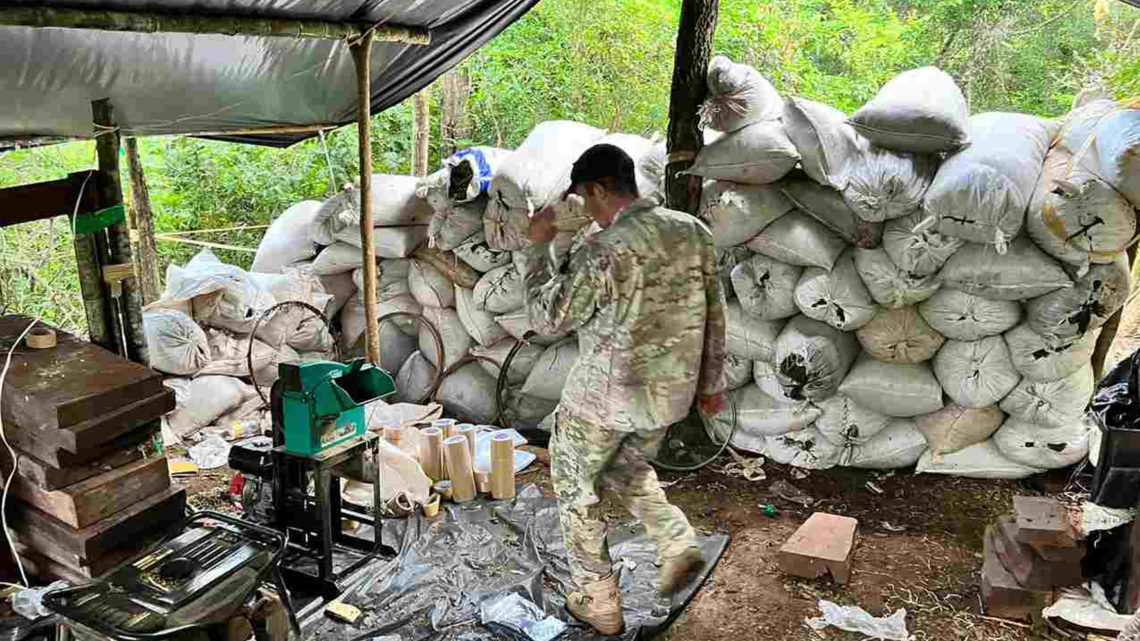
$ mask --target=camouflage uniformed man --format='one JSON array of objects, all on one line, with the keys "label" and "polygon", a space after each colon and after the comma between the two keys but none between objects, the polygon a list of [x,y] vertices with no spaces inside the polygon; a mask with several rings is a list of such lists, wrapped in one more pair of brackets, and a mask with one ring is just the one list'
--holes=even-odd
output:
[{"label": "camouflage uniformed man", "polygon": [[552,476],[573,574],[579,590],[568,595],[567,604],[573,614],[607,635],[622,631],[621,598],[599,509],[601,487],[613,492],[656,541],[660,563],[659,592],[667,596],[681,588],[702,565],[695,534],[684,514],[669,503],[650,465],[670,425],[686,417],[696,395],[705,414],[718,412],[724,401],[723,365],[726,353],[725,301],[709,230],[692,216],[661,208],[656,200],[638,199],[633,160],[615,145],[598,145],[586,151],[573,167],[570,192],[583,198],[588,215],[602,228],[573,253],[566,269],[558,272],[544,256],[557,231],[552,208],[532,217],[525,278],[527,307],[533,330],[544,335],[577,330],[580,352],[559,402],[551,444]]}]

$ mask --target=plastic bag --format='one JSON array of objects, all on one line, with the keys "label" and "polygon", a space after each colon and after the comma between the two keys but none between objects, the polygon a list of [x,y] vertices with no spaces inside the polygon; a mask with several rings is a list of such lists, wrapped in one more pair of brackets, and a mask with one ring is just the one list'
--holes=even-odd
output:
[{"label": "plastic bag", "polygon": [[914,306],[895,309],[880,308],[870,322],[858,330],[856,334],[862,347],[877,360],[888,362],[907,363],[917,363],[931,360],[944,343],[945,338],[931,328],[917,311]]},{"label": "plastic bag", "polygon": [[870,322],[875,312],[875,305],[856,269],[853,254],[848,252],[838,258],[833,269],[829,271],[816,267],[806,268],[795,290],[796,305],[805,316],[824,322],[842,331],[852,331]]},{"label": "plastic bag", "polygon": [[916,466],[916,473],[928,473],[982,479],[1022,479],[1045,470],[1024,465],[1013,460],[1002,454],[992,438],[986,440],[953,453],[935,457],[930,450],[922,456]]},{"label": "plastic bag", "polygon": [[495,269],[485,274],[480,278],[473,291],[473,300],[474,308],[497,314],[506,314],[522,308],[525,302],[525,291],[523,279],[519,271],[512,265],[507,265]]},{"label": "plastic bag", "polygon": [[859,142],[855,129],[850,126],[844,113],[828,105],[801,98],[790,97],[786,100],[783,117],[786,132],[801,156],[801,165],[808,176],[818,183],[837,189],[843,189],[847,183],[847,167],[858,152]]},{"label": "plastic bag", "polygon": [[1089,363],[1096,344],[1098,332],[1094,331],[1076,340],[1062,341],[1050,340],[1036,333],[1026,324],[1021,324],[1007,332],[1004,336],[1014,366],[1021,375],[1032,381],[1047,382],[1065,378]]},{"label": "plastic bag", "polygon": [[699,109],[702,126],[718,132],[732,132],[755,122],[778,119],[784,106],[781,96],[767,79],[750,66],[734,62],[724,56],[716,56],[710,61],[706,76],[709,96]]},{"label": "plastic bag", "polygon": [[959,404],[970,407],[983,407],[997,403],[1016,387],[1021,377],[1013,366],[1008,347],[1001,337],[992,336],[976,341],[948,341],[934,358],[933,367],[936,377],[949,397]]},{"label": "plastic bag", "polygon": [[1061,289],[1029,301],[1026,308],[1026,321],[1032,329],[1046,338],[1058,340],[1074,339],[1105,324],[1112,315],[1123,307],[1129,295],[1131,286],[1131,271],[1127,254],[1121,253],[1112,263],[1094,265],[1082,276],[1075,281],[1073,287]]},{"label": "plastic bag", "polygon": [[958,290],[943,288],[938,291],[928,300],[921,303],[918,309],[920,313],[933,329],[949,339],[965,341],[979,340],[988,336],[1000,335],[1018,324],[1021,318],[1021,305],[1014,301],[993,300]]},{"label": "plastic bag", "polygon": [[455,285],[456,310],[462,324],[470,336],[481,346],[490,346],[508,337],[508,332],[495,322],[494,315],[482,310],[476,309],[474,303],[474,294],[472,290],[464,289]]},{"label": "plastic bag", "polygon": [[889,470],[909,467],[915,464],[929,447],[923,435],[916,427],[914,421],[907,419],[895,419],[886,428],[864,443],[853,445],[845,449],[841,455],[838,465],[860,469]]},{"label": "plastic bag", "polygon": [[952,403],[937,411],[916,417],[915,422],[917,429],[922,432],[930,446],[931,452],[936,455],[950,454],[989,439],[1001,426],[1006,417],[996,404],[980,408],[971,408]]},{"label": "plastic bag", "polygon": [[858,226],[856,214],[844,200],[842,195],[839,191],[819,184],[798,174],[787,178],[779,183],[780,189],[795,206],[798,210],[810,216],[842,238],[847,244],[856,244],[858,237]]},{"label": "plastic bag", "polygon": [[180,311],[160,309],[145,312],[143,316],[144,333],[151,367],[161,372],[177,375],[193,375],[209,362],[211,356],[206,334],[190,317]]},{"label": "plastic bag", "polygon": [[910,277],[918,278],[935,274],[963,244],[962,240],[940,234],[936,231],[937,218],[920,211],[888,222],[884,226],[882,246],[896,266]]},{"label": "plastic bag", "polygon": [[160,300],[148,306],[146,310],[157,309],[177,309],[191,315],[199,323],[243,333],[250,333],[257,319],[276,302],[271,294],[254,278],[241,268],[223,263],[209,250],[203,250],[196,255],[183,267],[169,264],[166,277],[166,287]]},{"label": "plastic bag", "polygon": [[829,626],[833,626],[845,631],[861,633],[872,639],[881,639],[887,641],[911,641],[912,637],[906,631],[906,609],[899,609],[886,618],[875,618],[858,606],[840,606],[825,600],[820,600],[818,604],[823,616],[819,618],[807,620],[808,626],[818,632]]},{"label": "plastic bag", "polygon": [[801,315],[795,317],[786,325],[774,344],[771,362],[775,370],[777,379],[786,396],[794,400],[823,400],[836,392],[859,352],[858,340],[850,333],[844,333],[828,325]]},{"label": "plastic bag", "polygon": [[711,179],[758,185],[773,183],[781,179],[794,168],[799,159],[799,154],[787,136],[782,123],[778,120],[753,123],[719,138],[715,142],[703,147],[686,173]]},{"label": "plastic bag", "polygon": [[1063,427],[1078,422],[1095,390],[1095,381],[1091,364],[1087,363],[1076,372],[1064,378],[1049,382],[1037,382],[1023,379],[1001,402],[1001,409],[1012,417],[1049,428]]},{"label": "plastic bag", "polygon": [[44,607],[42,603],[43,598],[47,593],[69,587],[69,582],[59,580],[45,586],[37,588],[27,588],[15,593],[12,598],[12,608],[16,613],[25,618],[33,621],[52,614],[52,611]]},{"label": "plastic bag", "polygon": [[260,241],[250,271],[261,273],[278,273],[287,268],[293,267],[316,256],[317,248],[310,237],[310,230],[322,205],[318,201],[306,200],[291,206],[273,220]]},{"label": "plastic bag", "polygon": [[896,152],[869,145],[847,166],[847,185],[842,194],[843,198],[858,217],[871,222],[885,221],[917,213],[921,210],[923,199],[933,179],[938,166],[938,159],[931,155]]},{"label": "plastic bag", "polygon": [[872,100],[858,110],[851,118],[852,125],[864,136],[880,147],[904,152],[933,153],[959,149],[971,141],[968,105],[961,91],[950,76],[936,67],[930,66],[906,71],[894,77],[883,86]]},{"label": "plastic bag", "polygon": [[202,470],[219,468],[228,465],[229,452],[233,445],[229,443],[218,434],[211,434],[200,442],[188,449],[187,453],[193,462]]},{"label": "plastic bag", "polygon": [[926,195],[925,210],[939,218],[939,233],[972,242],[992,245],[999,254],[1003,253],[1011,239],[1017,236],[1023,226],[1026,210],[1032,198],[1053,135],[1053,127],[1044,120],[1028,115],[1009,113],[982,113],[970,117],[971,144],[946,160],[939,169]]},{"label": "plastic bag", "polygon": [[737,357],[753,361],[769,361],[772,356],[772,347],[785,325],[784,319],[770,320],[763,320],[746,313],[739,301],[733,301],[727,305],[727,352]]},{"label": "plastic bag", "polygon": [[882,362],[863,356],[852,368],[839,387],[839,391],[864,407],[884,415],[901,418],[912,417],[938,410],[943,406],[942,391],[927,363],[907,364]]},{"label": "plastic bag", "polygon": [[942,269],[941,276],[944,286],[991,299],[1015,301],[1036,298],[1061,288],[1072,287],[1072,281],[1059,264],[1043,252],[1028,237],[1019,237],[1012,242],[1004,255],[998,254],[993,247],[970,242],[953,254]]},{"label": "plastic bag", "polygon": [[791,317],[799,313],[795,300],[795,288],[803,272],[802,267],[785,263],[762,255],[757,255],[736,265],[731,272],[732,287],[743,310],[754,317],[766,320],[772,320]]},{"label": "plastic bag", "polygon": [[703,185],[699,217],[709,226],[716,247],[728,247],[744,244],[762,231],[766,226],[792,210],[794,206],[775,185],[748,185],[716,180],[706,180]]},{"label": "plastic bag", "polygon": [[836,445],[844,447],[865,443],[887,427],[893,421],[891,417],[863,407],[844,394],[836,394],[828,398],[814,403],[822,412],[814,424],[823,436]]},{"label": "plastic bag", "polygon": [[897,308],[916,304],[931,298],[940,287],[941,283],[937,276],[915,277],[899,269],[883,248],[871,249],[855,248],[855,263],[859,276],[876,302],[889,308]]},{"label": "plastic bag", "polygon": [[545,616],[545,612],[531,601],[514,591],[498,599],[484,601],[480,607],[480,618],[483,625],[490,627],[503,626],[515,634],[524,636],[534,641],[551,641],[567,629],[567,624],[553,617]]},{"label": "plastic bag", "polygon": [[843,239],[811,217],[798,211],[791,211],[767,226],[760,233],[747,243],[747,247],[752,251],[789,264],[831,270],[837,260],[847,247]]}]

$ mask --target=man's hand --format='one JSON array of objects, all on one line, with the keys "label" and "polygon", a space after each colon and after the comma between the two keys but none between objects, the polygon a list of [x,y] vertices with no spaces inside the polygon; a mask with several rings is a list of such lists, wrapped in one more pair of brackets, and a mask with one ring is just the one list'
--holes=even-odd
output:
[{"label": "man's hand", "polygon": [[707,417],[714,416],[722,411],[725,405],[725,394],[723,392],[711,395],[703,395],[699,397],[699,409],[702,414]]},{"label": "man's hand", "polygon": [[552,241],[555,237],[558,231],[555,221],[556,216],[553,206],[548,206],[534,214],[530,220],[528,232],[528,238],[531,243],[536,245],[546,243]]}]

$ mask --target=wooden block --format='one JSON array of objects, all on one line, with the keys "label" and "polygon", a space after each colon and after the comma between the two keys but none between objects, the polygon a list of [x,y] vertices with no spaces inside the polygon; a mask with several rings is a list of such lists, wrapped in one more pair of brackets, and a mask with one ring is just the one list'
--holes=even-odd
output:
[{"label": "wooden block", "polygon": [[1082,581],[1082,570],[1079,562],[1075,563],[1048,561],[1037,554],[1030,545],[1021,542],[1016,519],[1011,514],[1000,518],[993,530],[993,548],[1005,568],[1021,586],[1032,589],[1045,590],[1077,584]]},{"label": "wooden block", "polygon": [[1029,544],[1035,553],[1046,561],[1078,565],[1082,563],[1086,555],[1086,547],[1083,542],[1078,542],[1078,546],[1071,548],[1058,548],[1054,547]]},{"label": "wooden block", "polygon": [[1053,592],[1049,590],[1033,590],[1022,587],[1013,575],[1008,572],[997,555],[994,543],[996,527],[991,525],[986,530],[984,549],[984,559],[982,573],[982,595],[985,611],[989,615],[1001,618],[1027,620],[1039,615],[1042,610],[1053,602]]},{"label": "wooden block", "polygon": [[[14,432],[17,428],[51,432],[87,421],[163,392],[160,375],[152,369],[128,360],[61,330],[56,330],[58,344],[54,348],[42,350],[22,350],[15,352],[3,391],[3,410],[6,429]],[[31,321],[26,317],[10,315],[0,317],[0,336],[18,336]]]},{"label": "wooden block", "polygon": [[140,426],[158,419],[175,409],[176,405],[174,391],[165,387],[161,392],[100,416],[58,430],[58,441],[60,448],[72,453],[78,453],[86,449],[103,444],[130,432]]},{"label": "wooden block", "polygon": [[149,497],[169,487],[170,480],[166,458],[162,457],[140,461],[103,473],[59,490],[47,491],[20,478],[14,480],[13,494],[20,499],[48,513],[74,528],[83,528],[133,505],[142,497]]},{"label": "wooden block", "polygon": [[[116,451],[107,456],[91,462],[64,468],[53,467],[33,456],[17,449],[17,453],[20,457],[18,472],[21,477],[46,490],[57,490],[130,463],[161,455],[163,451],[161,443],[150,437],[154,434],[139,434],[140,441]],[[0,459],[3,469],[9,469],[11,462],[7,449],[0,447]]]},{"label": "wooden block", "polygon": [[1013,500],[1017,527],[1020,533],[1019,540],[1023,543],[1062,548],[1076,547],[1076,536],[1059,502],[1053,499],[1042,497],[1015,496]]},{"label": "wooden block", "polygon": [[139,501],[126,509],[82,529],[76,529],[33,507],[24,505],[19,509],[10,510],[9,519],[12,530],[34,539],[50,539],[54,545],[76,559],[76,565],[96,558],[137,538],[149,530],[170,528],[182,520],[185,514],[186,492],[184,488],[172,486],[155,495]]},{"label": "wooden block", "polygon": [[852,518],[816,512],[804,523],[780,549],[778,559],[779,569],[788,574],[808,578],[817,578],[830,574],[836,583],[845,584],[849,579],[858,521]]},{"label": "wooden block", "polygon": [[126,449],[140,445],[159,434],[161,429],[161,422],[156,420],[145,424],[107,443],[74,453],[59,448],[54,444],[34,438],[27,438],[28,432],[21,437],[8,436],[13,446],[22,452],[36,459],[45,466],[57,469],[66,469],[86,466],[111,456]]},{"label": "wooden block", "polygon": [[164,529],[150,531],[123,545],[90,559],[79,559],[57,545],[50,539],[33,537],[29,539],[17,534],[17,540],[24,550],[29,550],[50,561],[52,565],[64,568],[73,575],[93,579],[106,575],[125,564],[137,560],[152,546],[159,542],[168,532]]}]

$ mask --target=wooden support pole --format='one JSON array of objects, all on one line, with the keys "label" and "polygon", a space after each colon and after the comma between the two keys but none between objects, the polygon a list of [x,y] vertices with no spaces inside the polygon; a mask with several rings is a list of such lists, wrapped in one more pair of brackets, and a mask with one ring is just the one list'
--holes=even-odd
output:
[{"label": "wooden support pole", "polygon": [[130,208],[131,226],[137,236],[136,246],[137,250],[136,273],[143,304],[148,304],[157,300],[160,294],[158,263],[152,211],[148,187],[139,153],[137,140],[134,136],[126,139],[127,156],[132,203]]},{"label": "wooden support pole", "polygon": [[42,28],[58,28],[124,32],[212,34],[243,36],[306,38],[338,40],[359,37],[362,32],[371,32],[372,38],[385,42],[396,42],[417,45],[431,44],[430,32],[425,29],[387,24],[378,25],[356,22],[333,22],[318,20],[275,19],[229,16],[198,16],[138,11],[112,11],[72,8],[49,8],[41,6],[3,3],[0,7],[0,25]]},{"label": "wooden support pole", "polygon": [[447,158],[459,150],[460,141],[471,137],[466,117],[466,110],[471,91],[471,78],[463,69],[457,68],[445,74],[442,78],[440,129],[440,158]]},{"label": "wooden support pole", "polygon": [[430,164],[429,160],[430,152],[430,86],[413,95],[413,138],[412,149],[413,153],[412,166],[412,176],[423,177],[430,173]]},{"label": "wooden support pole", "polygon": [[706,73],[711,56],[719,8],[719,0],[683,0],[677,38],[671,94],[667,143],[668,155],[666,170],[666,205],[671,209],[696,214],[699,208],[701,193],[701,178],[696,176],[678,174],[691,167],[697,154],[703,146],[703,136],[699,121],[698,110],[707,95]]},{"label": "wooden support pole", "polygon": [[[73,240],[75,250],[78,275],[87,323],[90,342],[113,352],[119,352],[118,342],[111,323],[110,313],[105,294],[101,275],[102,271],[97,248],[95,234],[80,234],[76,233]],[[94,189],[94,185],[90,184],[87,188]]]},{"label": "wooden support pole", "polygon": [[[96,147],[98,163],[97,186],[102,207],[123,206],[123,198],[119,165],[120,135],[114,119],[113,108],[108,98],[92,101],[93,121],[96,127]],[[142,298],[137,284],[126,280],[118,286],[111,283],[107,289],[116,293],[121,286],[121,293],[111,304],[117,307],[121,318],[121,330],[127,358],[138,363],[149,364],[142,315]],[[133,261],[128,224],[123,219],[110,225],[106,232],[110,257],[110,262],[104,265],[131,265]]]},{"label": "wooden support pole", "polygon": [[370,56],[372,36],[368,31],[350,46],[357,75],[358,99],[357,121],[358,125],[360,172],[360,230],[363,256],[365,317],[366,323],[366,355],[369,361],[379,366],[381,359],[379,336],[377,295],[377,269],[373,239],[372,198],[372,154],[370,134],[371,115]]}]

